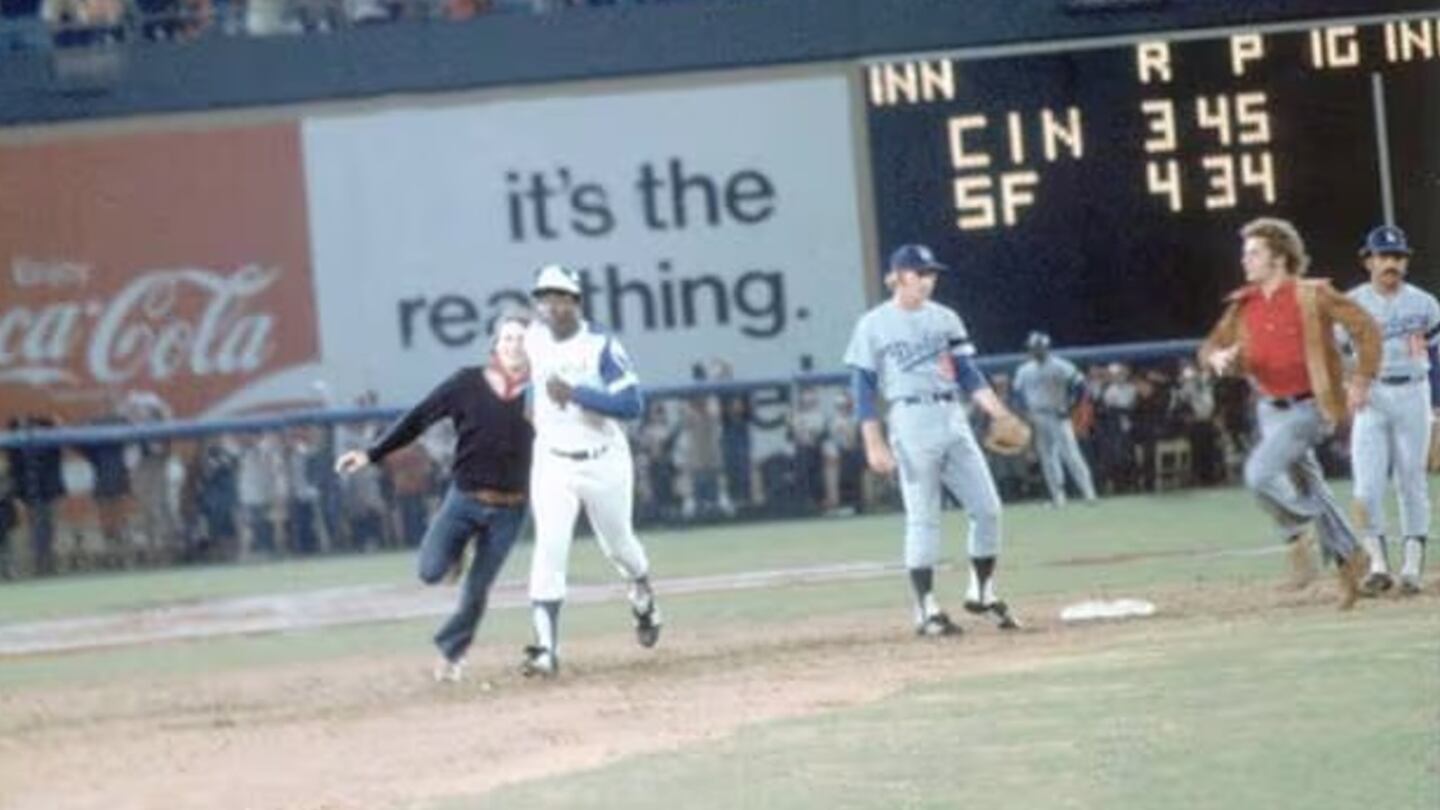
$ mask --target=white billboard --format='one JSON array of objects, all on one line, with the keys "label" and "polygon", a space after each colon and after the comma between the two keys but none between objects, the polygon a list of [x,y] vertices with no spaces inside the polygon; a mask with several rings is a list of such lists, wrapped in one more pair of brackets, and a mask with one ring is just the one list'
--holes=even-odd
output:
[{"label": "white billboard", "polygon": [[847,91],[843,77],[833,77],[526,100],[306,119],[302,133],[321,358],[329,384],[342,399],[370,389],[396,405],[418,397],[458,366],[483,359],[489,321],[511,303],[523,304],[535,268],[556,261],[582,271],[591,319],[621,336],[647,386],[687,383],[694,364],[714,356],[728,360],[739,378],[787,375],[812,362],[815,370],[835,369],[851,324],[864,305],[861,247]]}]

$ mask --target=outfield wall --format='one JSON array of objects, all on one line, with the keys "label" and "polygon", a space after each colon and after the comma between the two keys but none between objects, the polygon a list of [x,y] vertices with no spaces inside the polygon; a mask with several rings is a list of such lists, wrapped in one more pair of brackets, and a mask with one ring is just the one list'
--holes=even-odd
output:
[{"label": "outfield wall", "polygon": [[[209,418],[300,406],[344,405],[371,391],[387,406],[411,402],[456,366],[481,359],[489,322],[507,306],[522,305],[533,268],[555,260],[583,270],[591,315],[622,336],[649,386],[688,383],[695,365],[719,357],[744,381],[838,370],[850,323],[878,294],[881,256],[898,242],[928,241],[958,270],[939,292],[972,325],[984,353],[1016,351],[1030,328],[1050,329],[1060,346],[1193,338],[1219,308],[1219,296],[1236,282],[1234,229],[1254,215],[1291,216],[1312,240],[1318,268],[1344,286],[1359,282],[1353,248],[1368,226],[1391,217],[1410,229],[1420,256],[1439,254],[1440,105],[1414,103],[1440,88],[1440,18],[1431,13],[1045,41],[1003,44],[864,60],[578,83],[262,111],[7,130],[0,145],[0,418],[39,411],[82,420],[105,410],[116,393],[153,390],[181,417]],[[1434,265],[1417,261],[1413,281],[1434,287]],[[1211,18],[1178,12],[1167,17],[1177,27]],[[1077,16],[1066,32],[1102,30]],[[1293,4],[1276,3],[1273,18],[1293,17]],[[1134,30],[1135,17],[1106,30]]]}]

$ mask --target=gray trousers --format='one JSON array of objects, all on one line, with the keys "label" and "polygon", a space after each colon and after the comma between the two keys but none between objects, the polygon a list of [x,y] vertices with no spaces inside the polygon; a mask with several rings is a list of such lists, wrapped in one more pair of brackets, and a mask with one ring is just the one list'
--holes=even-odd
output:
[{"label": "gray trousers", "polygon": [[1355,417],[1351,435],[1351,450],[1356,500],[1365,508],[1364,524],[1357,527],[1363,535],[1378,536],[1384,533],[1384,500],[1387,484],[1393,473],[1400,507],[1400,528],[1402,536],[1424,536],[1428,534],[1430,518],[1426,465],[1431,429],[1431,404],[1428,382],[1422,378],[1407,384],[1394,386],[1377,383],[1371,387],[1370,402]]},{"label": "gray trousers", "polygon": [[1043,476],[1052,500],[1061,504],[1066,500],[1065,475],[1067,471],[1085,498],[1091,500],[1097,498],[1090,470],[1082,454],[1073,430],[1073,426],[1068,416],[1041,412],[1031,413],[1031,422],[1034,429],[1037,452]]},{"label": "gray trousers", "polygon": [[902,499],[906,515],[904,556],[907,568],[934,567],[940,556],[940,526],[942,510],[942,487],[960,502],[970,521],[967,549],[970,557],[993,557],[999,554],[1001,502],[983,452],[969,424],[964,408],[954,401],[911,405],[897,404],[890,412],[890,441],[899,469]]},{"label": "gray trousers", "polygon": [[1356,548],[1357,538],[1325,481],[1313,448],[1331,434],[1331,427],[1322,417],[1313,398],[1281,409],[1262,397],[1257,410],[1261,439],[1246,462],[1244,472],[1245,483],[1275,520],[1281,540],[1288,540],[1314,521],[1321,545],[1340,559],[1348,559]]}]

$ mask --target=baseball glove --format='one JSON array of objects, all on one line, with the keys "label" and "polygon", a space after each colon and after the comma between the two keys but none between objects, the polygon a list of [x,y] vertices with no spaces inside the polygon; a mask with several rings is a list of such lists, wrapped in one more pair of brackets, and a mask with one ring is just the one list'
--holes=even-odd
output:
[{"label": "baseball glove", "polygon": [[1000,417],[992,419],[987,433],[982,442],[985,448],[995,453],[1003,455],[1017,455],[1023,452],[1029,445],[1032,433],[1031,428],[1015,414],[1006,414]]}]

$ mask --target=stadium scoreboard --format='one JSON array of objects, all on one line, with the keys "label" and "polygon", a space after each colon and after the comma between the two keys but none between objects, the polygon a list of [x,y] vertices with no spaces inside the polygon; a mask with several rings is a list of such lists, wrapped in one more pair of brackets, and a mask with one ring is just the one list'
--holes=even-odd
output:
[{"label": "stadium scoreboard", "polygon": [[863,67],[870,164],[879,237],[885,246],[914,241],[929,243],[958,272],[944,282],[939,295],[966,317],[986,351],[1017,351],[1030,328],[1049,330],[1062,346],[1198,336],[1218,314],[1223,294],[1240,283],[1238,227],[1258,215],[1294,220],[1307,240],[1317,275],[1329,276],[1343,289],[1363,280],[1355,252],[1368,227],[1390,220],[1408,230],[1418,251],[1411,280],[1433,290],[1440,257],[1440,15],[1324,21],[1280,28],[1149,34],[1134,38],[1058,43],[876,61]]}]

